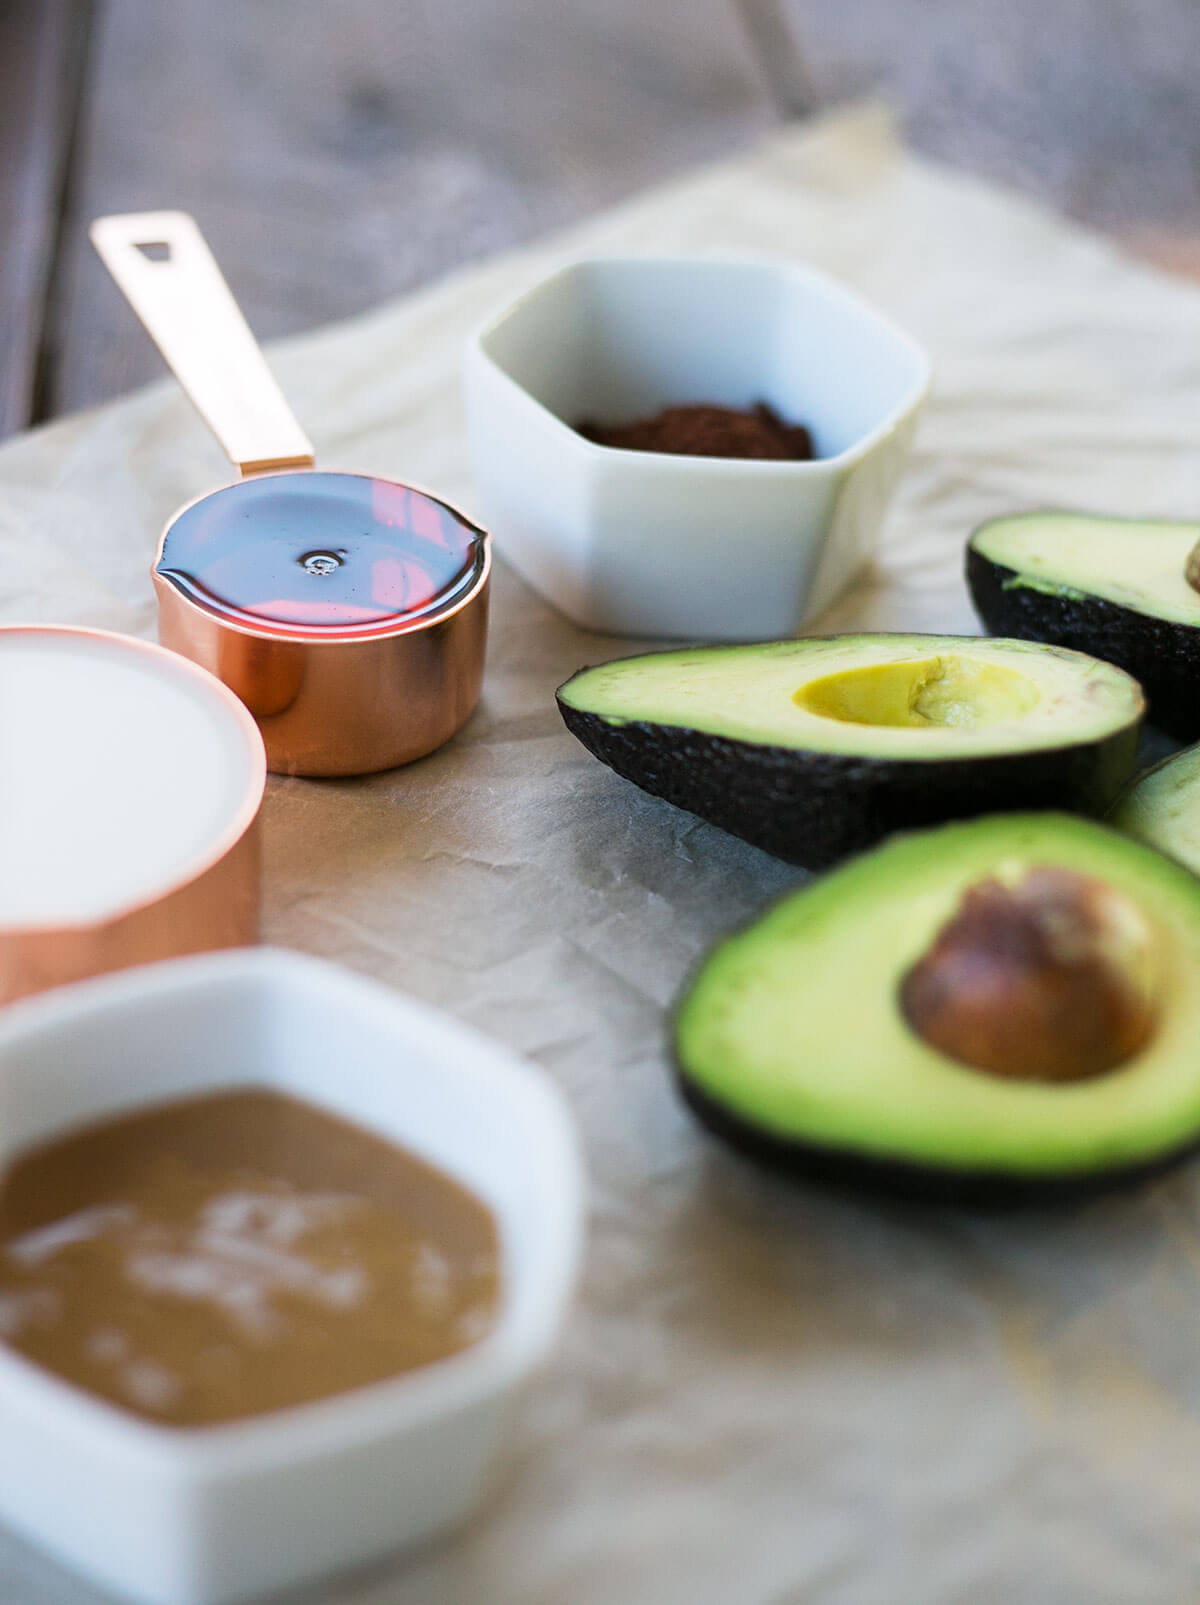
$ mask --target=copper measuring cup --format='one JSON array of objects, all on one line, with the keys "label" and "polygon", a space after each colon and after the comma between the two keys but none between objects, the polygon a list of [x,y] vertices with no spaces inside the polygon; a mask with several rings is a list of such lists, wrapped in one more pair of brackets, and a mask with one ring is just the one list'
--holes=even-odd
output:
[{"label": "copper measuring cup", "polygon": [[315,469],[313,449],[292,413],[194,220],[182,212],[156,212],[100,218],[89,230],[96,250],[242,478],[179,508],[164,528],[153,567],[161,643],[208,668],[237,694],[257,720],[273,772],[318,776],[368,773],[416,760],[442,745],[464,724],[479,698],[486,641],[491,545],[489,535],[442,500],[399,481]]}]

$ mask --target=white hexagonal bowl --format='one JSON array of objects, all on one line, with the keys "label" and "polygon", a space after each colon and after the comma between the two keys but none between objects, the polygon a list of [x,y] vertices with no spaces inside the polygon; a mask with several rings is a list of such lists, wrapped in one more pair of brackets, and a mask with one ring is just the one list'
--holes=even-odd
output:
[{"label": "white hexagonal bowl", "polygon": [[490,1205],[499,1223],[502,1258],[502,1306],[494,1331],[464,1353],[405,1375],[303,1406],[225,1425],[180,1430],[148,1422],[97,1400],[0,1345],[0,1518],[104,1586],[154,1605],[221,1605],[348,1567],[455,1525],[475,1507],[486,1490],[522,1390],[557,1334],[576,1274],[582,1230],[582,1183],[576,1142],[561,1098],[544,1075],[437,1012],[328,964],[260,948],[161,963],[50,992],[6,1009],[0,1022],[0,1163],[26,1145],[135,1106],[238,1085],[271,1086],[337,1112],[406,1146],[457,1178]]},{"label": "white hexagonal bowl", "polygon": [[[583,627],[614,633],[698,640],[748,640],[788,636],[832,601],[870,554],[907,453],[930,375],[929,360],[914,340],[862,299],[811,268],[784,261],[738,257],[631,257],[586,259],[556,271],[486,323],[467,344],[465,386],[472,460],[482,511],[500,552],[545,597]],[[820,457],[812,462],[741,461],[645,453],[597,446],[570,427],[583,419],[628,420],[688,401],[747,407],[761,399],[812,430]]]}]

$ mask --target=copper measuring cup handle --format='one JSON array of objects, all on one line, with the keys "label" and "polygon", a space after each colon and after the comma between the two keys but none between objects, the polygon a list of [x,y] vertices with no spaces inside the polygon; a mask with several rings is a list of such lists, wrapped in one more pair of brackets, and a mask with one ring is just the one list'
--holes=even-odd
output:
[{"label": "copper measuring cup handle", "polygon": [[93,222],[88,232],[97,252],[199,412],[242,475],[274,469],[312,467],[315,453],[281,391],[194,219],[184,212],[166,211],[107,216]]}]

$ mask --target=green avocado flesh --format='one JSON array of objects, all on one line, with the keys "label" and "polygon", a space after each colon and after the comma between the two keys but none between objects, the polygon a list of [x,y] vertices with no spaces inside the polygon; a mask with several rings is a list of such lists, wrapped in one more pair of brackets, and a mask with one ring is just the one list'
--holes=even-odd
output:
[{"label": "green avocado flesh", "polygon": [[635,722],[686,729],[738,741],[806,752],[931,760],[1034,751],[1095,740],[1139,718],[1142,698],[1135,681],[1113,666],[1069,650],[1026,641],[910,635],[849,635],[730,647],[682,649],[625,659],[581,671],[559,690],[559,703],[617,726]]},{"label": "green avocado flesh", "polygon": [[[944,1197],[1004,1196],[1008,1186],[1027,1197],[1127,1180],[1181,1156],[1200,1140],[1200,881],[1159,853],[1096,823],[1058,813],[990,816],[895,838],[789,895],[752,926],[722,943],[704,963],[681,1004],[676,1023],[676,1050],[683,1090],[710,1125],[739,1144],[793,1167],[895,1185]],[[1156,1022],[1147,1044],[1112,1071],[1073,1082],[1022,1081],[970,1068],[929,1047],[908,1025],[897,1004],[900,982],[960,906],[965,891],[987,877],[1012,878],[1042,866],[1075,871],[1128,898],[1149,931]]]},{"label": "green avocado flesh", "polygon": [[1165,760],[1141,776],[1118,800],[1108,819],[1114,827],[1161,850],[1200,876],[1200,746],[1192,746]]},{"label": "green avocado flesh", "polygon": [[1200,538],[1200,523],[1122,519],[1068,512],[1039,512],[999,518],[983,525],[971,537],[970,546],[991,562],[1015,572],[1004,586],[1075,600],[1093,597],[1154,618],[1200,627],[1200,596],[1187,582],[1184,569],[1190,552]]}]

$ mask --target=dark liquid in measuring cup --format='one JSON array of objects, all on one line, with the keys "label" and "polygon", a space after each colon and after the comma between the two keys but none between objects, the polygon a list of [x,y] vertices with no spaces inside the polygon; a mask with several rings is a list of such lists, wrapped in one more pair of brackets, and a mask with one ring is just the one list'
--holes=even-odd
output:
[{"label": "dark liquid in measuring cup", "polygon": [[204,497],[180,514],[168,529],[156,571],[199,607],[247,626],[297,633],[372,634],[449,609],[476,582],[486,558],[483,532],[436,498],[394,482],[352,474],[305,471],[251,478]]}]

